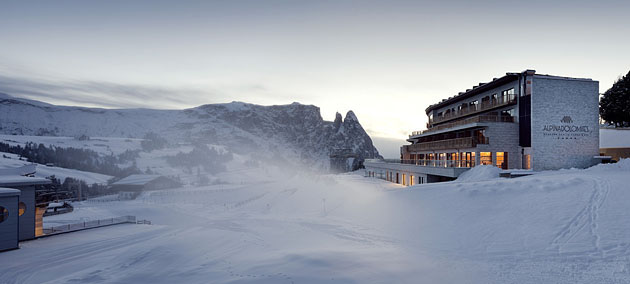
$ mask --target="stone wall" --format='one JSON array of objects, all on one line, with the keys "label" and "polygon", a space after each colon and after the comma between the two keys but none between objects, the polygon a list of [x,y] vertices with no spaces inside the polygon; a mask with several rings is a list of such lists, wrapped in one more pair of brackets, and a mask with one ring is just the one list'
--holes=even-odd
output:
[{"label": "stone wall", "polygon": [[597,81],[578,79],[570,79],[538,75],[534,75],[532,82],[532,134],[532,164],[534,170],[550,170],[575,167],[580,168],[588,167],[596,163],[593,157],[599,154],[598,96],[599,88]]}]

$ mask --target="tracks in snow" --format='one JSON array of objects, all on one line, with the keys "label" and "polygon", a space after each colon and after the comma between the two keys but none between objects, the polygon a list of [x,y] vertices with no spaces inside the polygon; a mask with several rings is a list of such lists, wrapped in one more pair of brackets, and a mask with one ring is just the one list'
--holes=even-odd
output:
[{"label": "tracks in snow", "polygon": [[608,181],[600,179],[593,179],[594,189],[587,203],[556,235],[550,244],[550,249],[557,251],[558,254],[563,254],[562,247],[570,242],[576,235],[584,230],[587,230],[591,237],[594,250],[594,256],[604,256],[604,252],[600,245],[600,236],[597,231],[599,210],[605,202],[610,190],[610,184]]}]

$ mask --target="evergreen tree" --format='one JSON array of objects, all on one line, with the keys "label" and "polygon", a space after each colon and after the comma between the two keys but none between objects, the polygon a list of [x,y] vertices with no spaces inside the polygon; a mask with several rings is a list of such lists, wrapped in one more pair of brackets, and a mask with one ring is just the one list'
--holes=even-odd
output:
[{"label": "evergreen tree", "polygon": [[613,85],[610,89],[606,91],[600,101],[600,106],[599,110],[602,119],[607,122],[614,125],[616,127],[626,127],[630,126],[630,71],[628,74],[613,84]]}]

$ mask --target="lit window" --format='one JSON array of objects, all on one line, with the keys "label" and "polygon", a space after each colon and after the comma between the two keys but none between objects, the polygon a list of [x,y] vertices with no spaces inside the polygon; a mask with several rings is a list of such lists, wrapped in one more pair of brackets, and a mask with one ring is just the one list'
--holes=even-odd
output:
[{"label": "lit window", "polygon": [[508,157],[508,153],[506,152],[497,152],[496,155],[496,166],[502,169],[507,169],[508,167],[507,159]]},{"label": "lit window", "polygon": [[492,153],[490,152],[480,152],[480,164],[485,165],[492,165]]},{"label": "lit window", "polygon": [[524,155],[524,169],[531,169],[531,155]]},{"label": "lit window", "polygon": [[25,203],[23,202],[19,202],[19,216],[21,216],[25,213],[26,207]]}]

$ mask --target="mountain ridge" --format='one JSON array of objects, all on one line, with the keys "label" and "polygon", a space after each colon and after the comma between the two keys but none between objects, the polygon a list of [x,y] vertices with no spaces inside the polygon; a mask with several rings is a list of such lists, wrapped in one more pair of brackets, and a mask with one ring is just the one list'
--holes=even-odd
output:
[{"label": "mountain ridge", "polygon": [[149,132],[157,133],[173,143],[207,143],[225,145],[233,152],[248,154],[263,159],[295,160],[303,164],[315,164],[319,168],[326,168],[329,161],[329,155],[337,149],[351,149],[353,155],[357,158],[351,168],[357,168],[363,159],[380,158],[378,151],[352,111],[348,111],[343,120],[338,112],[334,121],[327,121],[322,118],[319,107],[312,105],[305,105],[295,102],[290,104],[265,106],[236,101],[228,103],[208,104],[181,110],[168,110],[141,108],[125,109],[111,109],[53,105],[33,100],[18,98],[0,93],[0,134],[48,136],[89,136],[141,138]]}]

